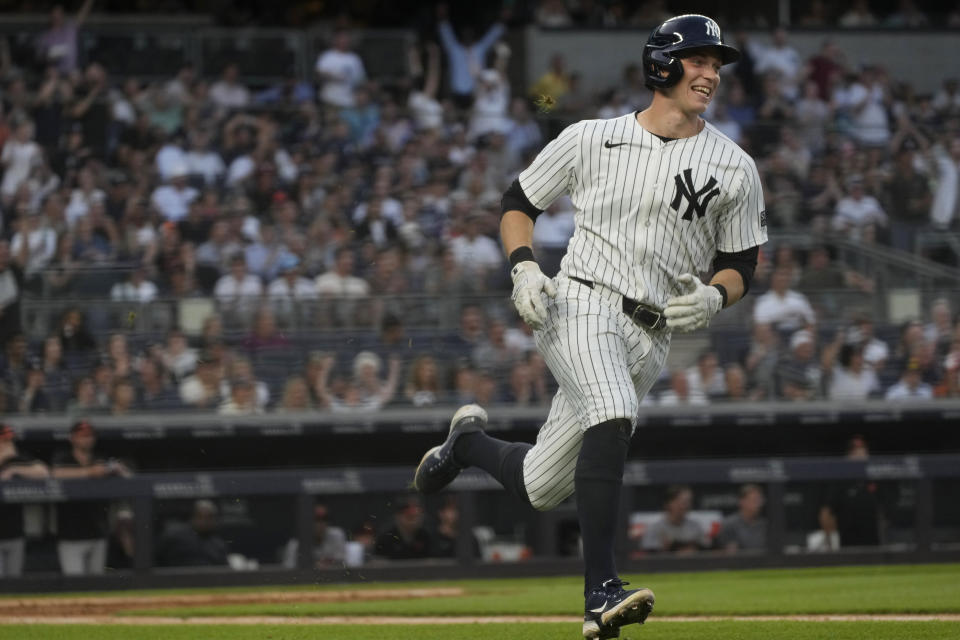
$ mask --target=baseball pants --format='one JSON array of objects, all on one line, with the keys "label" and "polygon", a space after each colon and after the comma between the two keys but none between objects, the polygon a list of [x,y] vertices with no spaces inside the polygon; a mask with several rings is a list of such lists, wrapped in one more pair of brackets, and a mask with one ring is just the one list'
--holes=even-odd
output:
[{"label": "baseball pants", "polygon": [[640,401],[657,380],[669,349],[670,333],[666,331],[645,331],[622,312],[622,296],[598,284],[592,289],[561,274],[555,279],[558,293],[547,305],[548,318],[543,329],[535,333],[537,346],[559,385],[546,421],[539,431],[536,442],[524,458],[523,478],[527,494],[533,507],[545,511],[555,507],[573,493],[575,472],[584,431],[592,426],[614,419],[629,419],[635,428]]},{"label": "baseball pants", "polygon": [[62,573],[66,575],[78,575],[103,574],[105,566],[107,543],[106,539],[94,539],[90,540],[60,541],[57,546]]},{"label": "baseball pants", "polygon": [[25,547],[25,540],[21,538],[0,540],[0,577],[11,577],[21,575],[24,563]]}]

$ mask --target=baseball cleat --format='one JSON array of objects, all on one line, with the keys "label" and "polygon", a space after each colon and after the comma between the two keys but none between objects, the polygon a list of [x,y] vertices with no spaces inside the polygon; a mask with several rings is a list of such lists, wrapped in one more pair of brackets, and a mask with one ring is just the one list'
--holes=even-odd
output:
[{"label": "baseball cleat", "polygon": [[413,482],[414,488],[425,494],[436,493],[452,482],[464,467],[457,462],[453,454],[454,443],[461,434],[482,431],[488,420],[486,411],[477,404],[469,404],[459,408],[452,418],[449,433],[444,443],[427,451],[417,467]]},{"label": "baseball cleat", "polygon": [[629,624],[643,624],[653,608],[655,599],[653,592],[645,588],[624,591],[623,585],[630,584],[615,578],[606,581],[587,595],[584,614],[583,637],[592,640],[602,640],[619,637],[619,628]]}]

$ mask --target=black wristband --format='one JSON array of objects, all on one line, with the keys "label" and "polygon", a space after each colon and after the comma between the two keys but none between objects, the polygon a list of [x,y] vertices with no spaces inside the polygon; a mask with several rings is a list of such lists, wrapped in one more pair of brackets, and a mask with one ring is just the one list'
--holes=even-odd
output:
[{"label": "black wristband", "polygon": [[525,261],[535,261],[534,253],[531,247],[527,246],[520,246],[510,254],[509,259],[511,267],[515,266],[519,263]]},{"label": "black wristband", "polygon": [[721,284],[712,284],[711,286],[715,287],[720,293],[722,298],[722,302],[721,309],[725,308],[727,306],[728,294],[726,288]]}]

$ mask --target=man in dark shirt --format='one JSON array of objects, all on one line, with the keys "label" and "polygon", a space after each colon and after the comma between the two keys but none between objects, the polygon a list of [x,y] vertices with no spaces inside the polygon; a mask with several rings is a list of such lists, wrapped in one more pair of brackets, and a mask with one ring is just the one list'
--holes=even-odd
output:
[{"label": "man in dark shirt", "polygon": [[926,178],[918,173],[914,167],[914,152],[908,148],[902,148],[896,155],[894,170],[886,186],[884,194],[885,208],[891,219],[891,244],[898,249],[913,253],[916,235],[929,221],[932,193]]},{"label": "man in dark shirt", "polygon": [[762,515],[762,510],[765,502],[763,491],[760,486],[753,484],[746,484],[741,487],[739,493],[738,511],[724,518],[719,532],[716,539],[716,546],[720,549],[732,553],[742,550],[766,550],[766,543],[767,521]]},{"label": "man in dark shirt", "polygon": [[[105,501],[83,500],[57,504],[58,552],[62,572],[67,575],[103,574],[106,556],[107,514],[109,503]],[[130,470],[122,463],[115,460],[106,461],[95,454],[96,436],[92,425],[83,419],[72,425],[70,437],[70,448],[56,452],[53,457],[53,477],[61,479],[102,478],[112,476],[128,477]]]},{"label": "man in dark shirt", "polygon": [[[16,576],[20,575],[23,567],[25,544],[23,518],[23,507],[19,504],[0,503],[0,578]],[[18,479],[41,479],[49,477],[49,470],[45,464],[26,455],[19,453],[15,444],[15,431],[8,425],[0,423],[0,482]]]},{"label": "man in dark shirt", "polygon": [[159,566],[227,566],[227,547],[225,542],[216,532],[218,525],[218,509],[211,500],[197,500],[194,504],[193,512],[189,524],[181,524],[175,525],[165,532],[158,545],[157,562]]},{"label": "man in dark shirt", "polygon": [[393,526],[379,535],[375,545],[375,555],[394,560],[418,559],[428,557],[431,549],[431,538],[423,526],[424,520],[424,510],[421,502],[415,497],[403,497],[396,502]]}]

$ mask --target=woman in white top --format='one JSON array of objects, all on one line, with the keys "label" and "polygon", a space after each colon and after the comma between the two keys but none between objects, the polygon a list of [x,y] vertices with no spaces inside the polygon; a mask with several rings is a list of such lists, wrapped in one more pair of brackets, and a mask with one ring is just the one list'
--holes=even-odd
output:
[{"label": "woman in white top", "polygon": [[4,204],[9,204],[12,200],[20,186],[29,176],[33,166],[41,161],[42,153],[38,144],[33,140],[34,134],[34,128],[32,122],[28,121],[20,124],[4,146],[0,160],[4,168],[3,180],[0,184],[0,194],[3,198]]}]

